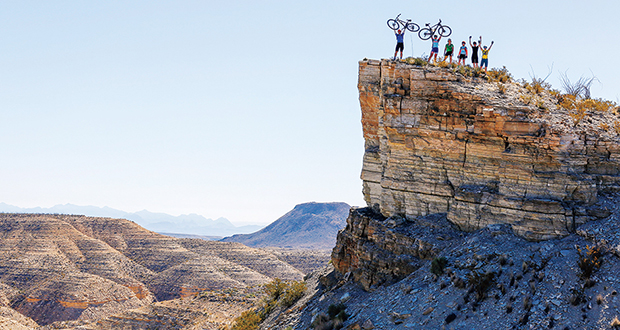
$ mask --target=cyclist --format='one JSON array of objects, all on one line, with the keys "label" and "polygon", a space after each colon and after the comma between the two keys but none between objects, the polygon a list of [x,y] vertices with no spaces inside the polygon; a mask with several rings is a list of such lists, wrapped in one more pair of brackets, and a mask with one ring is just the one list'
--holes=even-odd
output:
[{"label": "cyclist", "polygon": [[405,30],[407,29],[402,29],[402,33],[400,28],[399,30],[395,31],[396,40],[397,38],[397,43],[394,56],[394,60],[396,60],[398,51],[400,50],[400,59],[402,60],[403,53],[404,47],[404,38]]},{"label": "cyclist", "polygon": [[465,41],[462,41],[462,45],[459,50],[459,60],[458,64],[460,65],[462,61],[462,65],[466,65],[465,60],[467,58],[468,52]]},{"label": "cyclist", "polygon": [[480,35],[479,41],[477,44],[474,40],[473,45],[471,41],[471,37],[470,35],[469,40],[470,45],[472,48],[472,54],[471,58],[472,64],[474,68],[478,68],[478,50],[479,46],[482,42],[482,38]]},{"label": "cyclist", "polygon": [[445,47],[444,52],[444,57],[443,61],[445,62],[446,59],[449,55],[450,61],[451,64],[452,62],[452,58],[454,47],[454,46],[451,41],[451,39],[448,39],[448,41]]},{"label": "cyclist", "polygon": [[441,36],[439,35],[434,35],[432,38],[432,49],[428,60],[430,63],[431,57],[432,59],[434,55],[434,62],[437,62],[437,56],[439,48],[439,42],[441,38]]},{"label": "cyclist", "polygon": [[485,72],[487,71],[488,63],[488,54],[492,47],[494,43],[494,41],[493,40],[487,50],[487,46],[483,46],[483,49],[481,50],[482,56],[482,58],[480,66],[483,67],[484,67]]}]

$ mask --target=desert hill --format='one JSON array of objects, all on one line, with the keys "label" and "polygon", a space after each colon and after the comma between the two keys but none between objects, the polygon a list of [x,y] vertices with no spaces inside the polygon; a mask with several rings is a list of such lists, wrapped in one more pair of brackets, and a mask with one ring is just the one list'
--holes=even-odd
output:
[{"label": "desert hill", "polygon": [[350,206],[345,203],[320,203],[312,202],[297,205],[292,210],[281,217],[268,226],[255,233],[249,234],[240,234],[222,239],[223,242],[239,242],[251,247],[271,247],[294,248],[330,249],[334,246],[338,230],[343,229],[346,224],[346,219]]},{"label": "desert hill", "polygon": [[[33,326],[33,320],[42,325],[58,321],[77,320],[86,321],[99,319],[128,310],[145,307],[156,301],[192,296],[197,293],[222,289],[247,288],[265,283],[275,277],[300,280],[304,274],[268,252],[233,243],[173,238],[149,231],[128,220],[79,216],[27,214],[0,214],[0,322],[16,322],[25,326]],[[13,312],[18,312],[32,319],[32,321]]]}]

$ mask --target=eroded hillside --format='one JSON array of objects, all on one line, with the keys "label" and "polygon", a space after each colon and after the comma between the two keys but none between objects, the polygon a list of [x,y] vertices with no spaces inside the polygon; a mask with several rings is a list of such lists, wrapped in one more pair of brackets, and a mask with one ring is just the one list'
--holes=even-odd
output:
[{"label": "eroded hillside", "polygon": [[[303,273],[269,253],[261,250],[250,248],[238,243],[228,243],[172,238],[148,231],[127,220],[78,216],[54,215],[0,214],[0,308],[4,308],[0,321],[5,319],[30,327],[36,323],[43,325],[58,321],[76,320],[89,321],[100,319],[132,309],[148,308],[153,302],[182,297],[191,297],[197,293],[226,289],[246,289],[265,283],[275,277],[298,280],[302,278]],[[13,311],[18,312],[33,319],[29,320]]]}]

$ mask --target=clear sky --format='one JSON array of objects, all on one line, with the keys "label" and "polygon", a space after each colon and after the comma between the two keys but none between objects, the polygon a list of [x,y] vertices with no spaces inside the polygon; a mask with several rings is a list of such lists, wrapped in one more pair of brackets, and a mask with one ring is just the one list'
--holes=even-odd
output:
[{"label": "clear sky", "polygon": [[[620,4],[615,1],[342,1],[325,0],[301,1],[14,1],[0,0],[0,201],[22,207],[48,207],[59,204],[107,206],[131,212],[144,209],[176,215],[194,213],[213,218],[226,217],[234,223],[270,223],[300,203],[312,201],[340,201],[363,206],[360,178],[363,144],[356,85],[358,61],[364,58],[387,58],[393,54],[395,38],[385,21],[399,14],[418,23],[436,23],[439,18],[453,29],[452,41],[458,44],[469,36],[483,36],[483,44],[495,41],[489,60],[491,68],[505,65],[516,78],[545,77],[554,66],[548,81],[559,89],[559,72],[566,72],[573,79],[594,74],[599,80],[593,87],[593,96],[617,100],[620,90],[618,63],[620,23]],[[406,33],[404,54],[418,56],[429,53],[431,43]]]}]

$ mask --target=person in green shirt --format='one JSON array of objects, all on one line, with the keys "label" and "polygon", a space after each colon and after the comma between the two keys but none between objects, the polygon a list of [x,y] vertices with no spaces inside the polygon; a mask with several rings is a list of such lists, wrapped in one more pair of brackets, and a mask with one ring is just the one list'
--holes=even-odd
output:
[{"label": "person in green shirt", "polygon": [[452,63],[452,58],[453,54],[454,46],[451,41],[451,39],[448,39],[448,41],[445,47],[444,52],[444,57],[443,61],[445,61],[448,56],[450,59],[450,63]]}]

